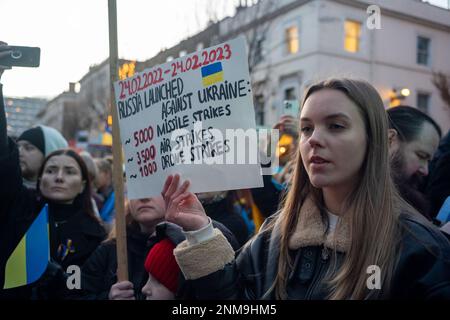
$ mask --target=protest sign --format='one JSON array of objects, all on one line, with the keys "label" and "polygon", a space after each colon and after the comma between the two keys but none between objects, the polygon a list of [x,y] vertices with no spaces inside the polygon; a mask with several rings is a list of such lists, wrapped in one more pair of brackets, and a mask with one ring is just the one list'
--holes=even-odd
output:
[{"label": "protest sign", "polygon": [[166,177],[170,174],[179,173],[184,179],[188,179],[192,182],[191,192],[202,192],[259,187],[263,186],[260,168],[257,158],[257,139],[251,86],[249,76],[245,38],[241,37],[227,42],[142,71],[129,78],[116,82],[114,87],[122,142],[125,153],[125,161],[128,195],[131,199],[159,195]]}]

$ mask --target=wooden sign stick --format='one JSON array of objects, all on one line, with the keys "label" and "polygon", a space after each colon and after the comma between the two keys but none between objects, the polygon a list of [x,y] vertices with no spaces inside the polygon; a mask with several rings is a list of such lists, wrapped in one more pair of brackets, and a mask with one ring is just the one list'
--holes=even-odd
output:
[{"label": "wooden sign stick", "polygon": [[117,260],[118,269],[117,270],[117,276],[119,282],[128,280],[127,242],[126,231],[126,226],[124,208],[124,195],[123,172],[122,168],[123,162],[122,151],[116,104],[114,90],[114,82],[118,80],[118,55],[117,32],[117,9],[116,0],[108,0],[109,36],[109,43],[110,53],[109,57],[110,67],[110,97],[113,122],[112,130],[113,142],[113,160],[114,164],[113,175],[113,181],[115,193],[115,216],[116,238]]}]

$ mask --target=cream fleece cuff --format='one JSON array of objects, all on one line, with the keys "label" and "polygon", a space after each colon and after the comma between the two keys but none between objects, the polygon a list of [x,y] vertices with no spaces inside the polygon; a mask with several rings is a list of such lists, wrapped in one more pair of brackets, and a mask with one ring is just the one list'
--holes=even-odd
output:
[{"label": "cream fleece cuff", "polygon": [[192,245],[186,240],[180,243],[174,250],[174,254],[178,264],[186,280],[194,280],[208,275],[224,268],[225,266],[233,261],[235,256],[234,251],[228,241],[218,229],[213,228],[214,236],[211,238],[199,243],[193,244]]}]

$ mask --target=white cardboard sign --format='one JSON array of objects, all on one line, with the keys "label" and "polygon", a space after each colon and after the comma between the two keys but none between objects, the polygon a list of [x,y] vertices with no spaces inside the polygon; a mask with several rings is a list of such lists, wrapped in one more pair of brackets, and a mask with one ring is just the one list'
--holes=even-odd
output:
[{"label": "white cardboard sign", "polygon": [[241,37],[230,41],[142,71],[125,80],[117,81],[114,85],[122,144],[125,152],[125,161],[128,196],[131,199],[148,197],[160,194],[164,181],[169,174],[179,173],[183,179],[190,179],[192,192],[204,192],[259,187],[263,186],[260,167],[257,161],[251,154],[256,152],[254,143],[245,147],[243,131],[250,137],[255,130],[255,119],[251,87],[248,68],[245,38]]}]

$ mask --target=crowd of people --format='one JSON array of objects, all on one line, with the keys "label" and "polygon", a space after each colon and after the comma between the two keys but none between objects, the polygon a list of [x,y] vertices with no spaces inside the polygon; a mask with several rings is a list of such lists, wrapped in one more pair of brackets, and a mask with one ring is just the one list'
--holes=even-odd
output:
[{"label": "crowd of people", "polygon": [[[189,191],[190,182],[181,180],[178,174],[168,176],[159,196],[125,201],[129,281],[120,281],[117,276],[113,170],[114,160],[110,157],[95,159],[87,152],[76,153],[57,130],[41,125],[26,130],[16,139],[7,136],[7,119],[0,85],[0,289],[5,281],[5,268],[8,259],[44,206],[48,206],[50,250],[50,259],[45,273],[35,283],[0,291],[0,299],[87,299],[91,300],[232,299],[450,299],[450,223],[445,218],[450,210],[450,133],[443,134],[438,124],[426,114],[409,105],[386,109],[376,89],[365,81],[341,78],[324,80],[313,85],[305,92],[298,118],[284,115],[274,127],[290,142],[279,156],[281,166],[270,175],[263,176],[264,187],[247,190],[233,190],[195,194]],[[81,286],[75,289],[67,287],[67,268],[72,265],[81,266]],[[380,272],[377,282],[370,288],[368,278],[373,267]],[[8,51],[8,46],[0,42],[0,56]],[[0,65],[0,78],[5,68]]]}]

